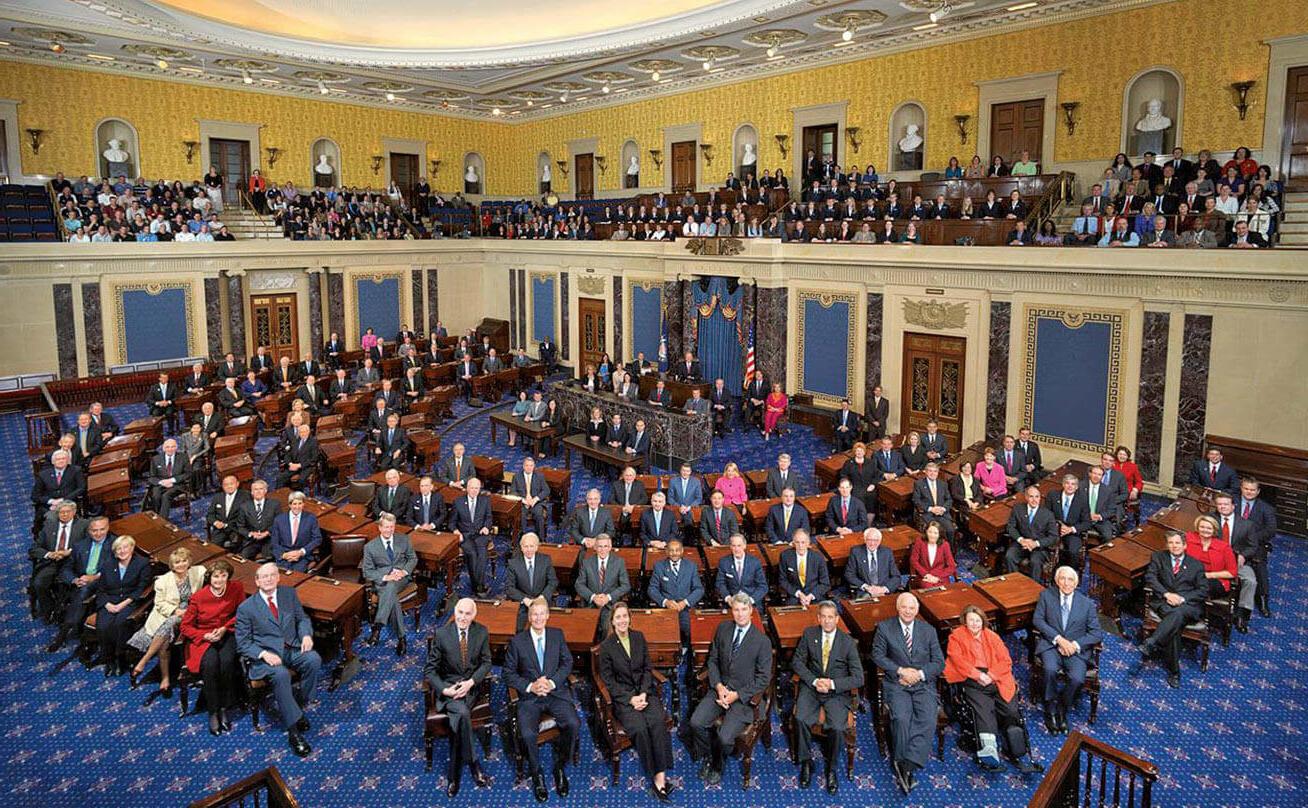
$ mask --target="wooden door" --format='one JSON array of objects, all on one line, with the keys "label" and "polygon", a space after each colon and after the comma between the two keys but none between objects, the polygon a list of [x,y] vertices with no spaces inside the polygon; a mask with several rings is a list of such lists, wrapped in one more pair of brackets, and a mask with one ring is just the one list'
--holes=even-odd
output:
[{"label": "wooden door", "polygon": [[[801,166],[806,167],[809,151],[813,151],[819,166],[828,154],[832,159],[838,163],[837,137],[838,127],[836,123],[805,127],[802,134],[803,144],[801,155]],[[806,186],[810,178],[805,177]]]},{"label": "wooden door", "polygon": [[577,299],[579,304],[580,344],[578,375],[583,372],[586,365],[598,366],[602,355],[605,351],[606,317],[606,301],[601,298],[590,298],[582,297]]},{"label": "wooden door", "polygon": [[928,420],[935,419],[939,424],[939,431],[947,436],[951,447],[961,447],[963,415],[966,340],[962,338],[912,333],[905,333],[903,353],[903,381],[900,431],[906,433],[912,429],[923,433]]},{"label": "wooden door", "polygon": [[[1042,162],[1044,99],[1035,99],[992,105],[991,118],[990,158],[999,154],[1010,164],[1020,158],[1022,150],[1028,150],[1033,161]],[[983,156],[988,165],[990,160]]]},{"label": "wooden door", "polygon": [[1283,125],[1281,174],[1285,177],[1287,185],[1297,189],[1308,188],[1308,66],[1291,68],[1287,73],[1286,102]]},{"label": "wooden door", "polygon": [[223,190],[223,199],[226,205],[242,207],[239,192],[245,190],[250,172],[250,145],[248,141],[210,138],[210,164],[215,165],[224,179]]},{"label": "wooden door", "polygon": [[412,191],[417,182],[419,176],[418,161],[418,155],[393,152],[389,154],[391,179],[400,189],[406,201],[412,201]]},{"label": "wooden door", "polygon": [[694,192],[697,183],[696,170],[696,141],[684,141],[672,143],[672,191],[679,193],[689,190]]},{"label": "wooden door", "polygon": [[594,199],[594,165],[592,153],[578,154],[574,158],[575,194],[574,199]]},{"label": "wooden door", "polygon": [[[251,296],[251,303],[254,344],[268,346],[275,365],[283,355],[289,357],[293,364],[301,358],[298,342],[298,321],[296,295],[292,294]],[[246,354],[252,354],[254,350],[249,350]]]}]

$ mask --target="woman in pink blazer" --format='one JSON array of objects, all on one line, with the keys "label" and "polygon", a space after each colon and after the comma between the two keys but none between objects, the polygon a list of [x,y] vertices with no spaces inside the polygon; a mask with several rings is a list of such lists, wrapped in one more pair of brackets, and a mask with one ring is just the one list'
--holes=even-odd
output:
[{"label": "woman in pink blazer", "polygon": [[999,499],[1004,497],[1008,494],[1006,478],[1003,467],[996,462],[997,452],[991,447],[986,447],[983,452],[984,460],[975,467],[975,475],[980,482],[982,489],[990,499]]},{"label": "woman in pink blazer", "polygon": [[941,531],[939,523],[932,521],[926,527],[923,538],[916,541],[912,548],[910,558],[910,567],[911,573],[910,588],[926,587],[949,583],[958,570],[948,542],[941,541]]},{"label": "woman in pink blazer", "polygon": [[740,474],[736,463],[728,462],[723,475],[715,482],[714,489],[722,492],[726,504],[736,506],[743,505],[748,499],[748,495],[745,480]]}]

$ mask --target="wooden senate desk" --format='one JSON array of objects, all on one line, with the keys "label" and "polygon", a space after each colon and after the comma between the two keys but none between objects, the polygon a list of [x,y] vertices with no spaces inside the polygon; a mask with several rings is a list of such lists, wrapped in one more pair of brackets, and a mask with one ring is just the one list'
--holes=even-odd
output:
[{"label": "wooden senate desk", "polygon": [[646,465],[647,461],[644,455],[626,453],[624,450],[611,448],[604,444],[595,445],[583,434],[566,436],[562,441],[565,452],[565,463],[570,466],[572,462],[572,454],[574,450],[587,457],[619,470],[629,466],[639,471]]},{"label": "wooden senate desk", "polygon": [[[890,481],[878,483],[876,487],[876,492],[883,517],[888,520],[903,514],[911,510],[912,491],[917,480],[925,474],[914,472],[910,472]],[[945,482],[942,474],[940,482]]]},{"label": "wooden senate desk", "polygon": [[1308,537],[1308,450],[1209,434],[1204,437],[1207,448],[1218,448],[1223,452],[1224,462],[1229,463],[1244,475],[1256,477],[1260,481],[1261,495],[1275,510],[1278,521],[1278,531],[1298,537]]},{"label": "wooden senate desk", "polygon": [[[540,440],[555,438],[558,431],[555,426],[541,426],[539,422],[527,422],[506,412],[495,412],[490,415],[491,444],[496,444],[497,434],[497,427],[502,427],[508,432],[515,432],[521,435],[530,442],[534,452],[540,453]],[[557,449],[556,443],[551,445]]]},{"label": "wooden senate desk", "polygon": [[897,566],[902,574],[909,574],[909,560],[913,544],[923,536],[919,531],[908,525],[896,525],[881,529],[883,539],[882,546],[891,549]]},{"label": "wooden senate desk", "polygon": [[162,442],[164,416],[146,416],[130,422],[123,427],[124,434],[140,434],[147,447],[158,447]]},{"label": "wooden senate desk", "polygon": [[[777,661],[778,670],[789,668],[791,658],[805,630],[818,624],[818,607],[815,603],[807,607],[798,605],[768,607],[769,631],[780,653],[780,657]],[[849,632],[849,628],[843,618],[838,618],[839,629]]]},{"label": "wooden senate desk", "polygon": [[129,467],[119,467],[110,470],[92,474],[87,480],[87,498],[90,502],[100,504],[111,518],[125,513],[129,510],[131,495],[131,481]]},{"label": "wooden senate desk", "polygon": [[119,469],[129,469],[134,455],[132,449],[122,449],[98,454],[92,460],[89,467],[89,475],[93,477],[98,474]]},{"label": "wooden senate desk", "polygon": [[922,616],[940,632],[942,651],[945,650],[949,631],[961,623],[962,610],[972,604],[982,609],[989,623],[1000,616],[1000,607],[966,583],[957,582],[951,584],[914,591],[920,602]]},{"label": "wooden senate desk", "polygon": [[[690,616],[691,651],[693,660],[690,670],[692,674],[704,668],[706,664],[711,644],[718,626],[725,622],[732,622],[730,609],[693,609]],[[759,631],[765,631],[760,610],[756,607],[752,612],[752,625]]]},{"label": "wooden senate desk", "polygon": [[134,513],[111,521],[109,527],[110,533],[115,536],[130,536],[136,541],[136,550],[146,556],[150,556],[192,535],[151,511]]},{"label": "wooden senate desk", "polygon": [[407,534],[419,561],[419,576],[424,577],[433,582],[438,578],[443,577],[446,590],[447,603],[454,597],[457,578],[462,566],[461,539],[459,533],[414,530]]},{"label": "wooden senate desk", "polygon": [[[851,634],[858,642],[861,654],[865,657],[871,652],[873,639],[877,627],[881,622],[897,615],[896,600],[898,593],[890,593],[883,596],[844,599],[840,601],[843,618],[848,626]],[[870,675],[867,681],[871,682]]]},{"label": "wooden senate desk", "polygon": [[161,548],[149,556],[152,562],[159,565],[170,566],[169,562],[172,552],[178,549],[186,549],[191,553],[191,565],[205,565],[228,552],[217,543],[206,542],[188,534],[179,541]]},{"label": "wooden senate desk", "polygon": [[1004,538],[1008,520],[1017,499],[1015,494],[1002,499],[991,501],[982,507],[967,514],[967,528],[977,539],[977,551],[980,564],[988,569],[996,570],[999,560],[999,549],[1007,542]]},{"label": "wooden senate desk", "polygon": [[[310,618],[321,627],[339,627],[342,656],[341,662],[333,671],[329,690],[334,690],[342,683],[350,680],[358,671],[359,663],[352,646],[359,633],[365,598],[365,589],[361,584],[343,581],[322,576],[309,576],[295,585],[297,594]],[[283,580],[287,577],[284,571]]]},{"label": "wooden senate desk", "polygon": [[998,631],[1004,633],[1030,628],[1033,616],[1038,600],[1044,589],[1039,583],[1022,573],[1011,573],[975,581],[972,585],[974,589],[995,604],[999,609]]},{"label": "wooden senate desk", "polygon": [[[334,511],[336,506],[310,497],[306,497],[303,502],[303,512],[312,515],[320,520],[325,515]],[[283,512],[287,511],[289,507],[289,499],[292,489],[288,487],[281,487],[268,492],[268,498],[278,502]]]},{"label": "wooden senate desk", "polygon": [[837,485],[840,473],[847,461],[853,457],[853,450],[835,454],[815,461],[814,466],[814,475],[821,490],[834,490]]},{"label": "wooden senate desk", "polygon": [[319,518],[319,527],[325,538],[329,540],[335,537],[356,534],[365,525],[372,521],[365,516],[355,515],[337,508],[331,512],[325,514]]},{"label": "wooden senate desk", "polygon": [[575,578],[575,572],[582,550],[581,545],[571,544],[552,544],[541,542],[538,553],[549,556],[559,582],[559,588],[563,591],[572,591],[573,582]]},{"label": "wooden senate desk", "polygon": [[[719,564],[722,559],[731,555],[730,545],[713,546],[707,545],[702,545],[698,548],[703,559],[701,566],[701,575],[706,597],[716,599],[716,576]],[[753,556],[759,560],[764,570],[765,575],[769,575],[770,563],[762,545],[750,541],[746,546],[746,553]]]},{"label": "wooden senate desk", "polygon": [[642,401],[648,400],[650,393],[657,387],[657,383],[661,378],[665,383],[665,388],[670,394],[672,407],[680,409],[684,407],[685,402],[692,397],[692,390],[697,389],[701,391],[701,397],[707,399],[711,386],[710,382],[699,382],[691,383],[677,380],[666,374],[648,373],[640,376],[639,387],[639,395]]},{"label": "wooden senate desk", "polygon": [[1147,521],[1164,529],[1176,530],[1184,533],[1194,531],[1194,523],[1197,517],[1212,512],[1211,508],[1189,499],[1180,499],[1151,515]]},{"label": "wooden senate desk", "polygon": [[1132,539],[1120,537],[1089,550],[1088,555],[1091,584],[1103,615],[1115,621],[1121,632],[1119,595],[1129,595],[1141,582],[1154,551]]},{"label": "wooden senate desk", "polygon": [[352,474],[356,465],[357,447],[343,440],[334,440],[320,444],[320,451],[324,457],[330,473],[338,483],[343,484]]},{"label": "wooden senate desk", "polygon": [[[551,608],[548,625],[562,631],[570,651],[582,662],[589,666],[591,646],[595,643],[599,622],[600,609],[590,608]],[[520,604],[509,600],[477,600],[478,609],[477,621],[487,627],[493,657],[497,664],[503,664],[504,651],[509,641],[516,632],[517,620]]]},{"label": "wooden senate desk", "polygon": [[252,483],[254,476],[254,461],[252,456],[246,453],[216,459],[215,465],[216,476],[220,479],[229,475],[235,476],[241,484],[248,485]]},{"label": "wooden senate desk", "polygon": [[631,629],[641,632],[646,639],[651,666],[661,672],[668,680],[671,686],[673,715],[679,715],[681,697],[680,678],[676,674],[680,659],[681,641],[680,636],[679,615],[671,609],[660,608],[637,609],[633,607],[630,611],[631,619]]},{"label": "wooden senate desk", "polygon": [[843,580],[843,575],[853,548],[864,545],[863,535],[861,531],[855,531],[844,535],[833,534],[814,537],[814,544],[817,548],[829,561],[830,574],[833,585]]},{"label": "wooden senate desk", "polygon": [[[223,557],[233,566],[232,580],[241,582],[247,596],[258,590],[255,581],[255,574],[259,566],[265,563],[244,558],[238,555],[229,553]],[[308,573],[290,570],[281,568],[280,585],[296,587],[311,577]]]}]

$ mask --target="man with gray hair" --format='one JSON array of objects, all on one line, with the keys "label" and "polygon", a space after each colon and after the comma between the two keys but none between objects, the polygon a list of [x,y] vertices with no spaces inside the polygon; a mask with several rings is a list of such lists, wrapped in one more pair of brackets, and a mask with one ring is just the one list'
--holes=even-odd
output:
[{"label": "man with gray hair", "polygon": [[473,741],[472,714],[476,704],[480,687],[490,673],[492,662],[487,628],[476,622],[477,606],[472,598],[461,598],[456,602],[452,619],[433,633],[424,667],[423,676],[434,698],[434,707],[449,717],[449,760],[447,774],[447,796],[452,798],[458,795],[463,764],[468,763],[475,785],[479,788],[490,786],[490,780],[481,770]]},{"label": "man with gray hair", "polygon": [[[1055,586],[1042,591],[1033,616],[1033,628],[1036,633],[1035,653],[1040,659],[1043,670],[1043,697],[1046,729],[1051,735],[1067,732],[1066,717],[1085,681],[1086,672],[1092,659],[1092,648],[1103,641],[1097,608],[1093,600],[1077,590],[1079,575],[1071,566],[1059,566],[1054,575]],[[1066,673],[1067,683],[1060,694],[1058,684],[1059,672]]]},{"label": "man with gray hair", "polygon": [[160,452],[151,461],[148,481],[149,487],[146,510],[154,510],[163,518],[168,518],[174,497],[184,492],[184,483],[191,478],[191,468],[189,460],[185,454],[178,452],[178,444],[175,439],[169,438],[164,441]]},{"label": "man with gray hair", "polygon": [[792,669],[801,682],[796,693],[794,708],[797,756],[800,764],[800,786],[806,788],[811,784],[812,766],[811,757],[812,725],[822,723],[824,731],[825,789],[834,795],[838,787],[837,769],[851,705],[851,690],[856,700],[864,682],[864,674],[856,643],[849,634],[839,629],[839,616],[836,604],[828,599],[817,605],[818,624],[805,629],[792,658]]},{"label": "man with gray hair", "polygon": [[50,620],[56,606],[55,587],[57,580],[61,577],[75,546],[83,540],[87,531],[87,521],[77,519],[77,504],[70,500],[61,500],[52,512],[56,518],[46,520],[28,552],[32,570],[29,584],[34,600],[35,616],[46,621]]},{"label": "man with gray hair", "polygon": [[[753,720],[752,700],[766,689],[772,677],[772,645],[760,628],[753,624],[754,599],[746,593],[738,592],[727,600],[733,620],[720,623],[711,644],[707,664],[709,690],[696,707],[691,717],[692,751],[700,761],[699,776],[710,786],[721,782],[724,757],[731,751],[738,736]],[[723,721],[711,739],[710,730],[720,716]]]},{"label": "man with gray hair", "polygon": [[395,531],[396,517],[385,511],[378,516],[379,535],[365,545],[360,575],[375,589],[378,601],[367,643],[374,646],[379,638],[382,626],[389,624],[397,637],[396,656],[404,656],[407,647],[402,612],[399,601],[400,594],[411,582],[411,577],[417,563],[416,554],[407,535]]},{"label": "man with gray hair", "polygon": [[51,467],[43,469],[38,473],[30,495],[30,499],[35,509],[34,531],[38,530],[50,511],[56,509],[63,500],[79,500],[85,495],[86,489],[85,477],[79,468],[70,464],[72,456],[70,451],[61,449],[51,453]]},{"label": "man with gray hair", "polygon": [[897,616],[887,619],[877,626],[871,660],[883,673],[883,695],[890,712],[892,736],[891,751],[892,763],[897,783],[906,795],[916,787],[915,771],[923,767],[928,760],[939,707],[935,681],[944,671],[944,659],[935,628],[917,619],[920,603],[912,593],[904,592],[896,600]]}]

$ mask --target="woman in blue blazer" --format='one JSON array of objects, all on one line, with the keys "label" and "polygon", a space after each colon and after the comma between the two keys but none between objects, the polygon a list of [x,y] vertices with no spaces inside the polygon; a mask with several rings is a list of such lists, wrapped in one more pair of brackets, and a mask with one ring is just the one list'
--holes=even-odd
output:
[{"label": "woman in blue blazer", "polygon": [[106,677],[117,676],[126,670],[126,641],[131,633],[128,621],[139,598],[147,593],[149,563],[143,558],[135,555],[136,543],[132,537],[124,535],[115,539],[111,547],[113,559],[102,565],[103,572],[96,595],[96,630]]}]

